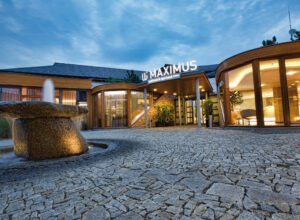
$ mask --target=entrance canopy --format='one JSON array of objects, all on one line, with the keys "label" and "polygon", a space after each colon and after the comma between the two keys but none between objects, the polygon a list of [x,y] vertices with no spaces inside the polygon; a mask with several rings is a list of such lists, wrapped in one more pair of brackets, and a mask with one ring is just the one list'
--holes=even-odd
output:
[{"label": "entrance canopy", "polygon": [[180,78],[149,84],[146,82],[141,83],[137,85],[137,88],[146,88],[148,92],[149,91],[177,96],[177,95],[181,96],[194,95],[196,94],[196,79],[200,80],[199,81],[199,88],[200,92],[212,92],[212,87],[208,79],[205,74],[206,73],[198,73],[188,74],[186,72],[184,76],[183,74]]}]

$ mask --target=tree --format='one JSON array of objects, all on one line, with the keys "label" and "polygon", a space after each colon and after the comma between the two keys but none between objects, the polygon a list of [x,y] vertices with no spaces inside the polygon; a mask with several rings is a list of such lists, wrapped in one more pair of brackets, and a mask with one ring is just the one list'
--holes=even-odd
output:
[{"label": "tree", "polygon": [[138,75],[136,74],[135,73],[133,70],[129,70],[131,71],[127,71],[127,73],[124,79],[125,82],[132,83],[137,83],[141,82],[141,81]]},{"label": "tree", "polygon": [[273,36],[272,40],[263,40],[262,42],[263,46],[268,46],[277,44],[277,41],[276,36]]},{"label": "tree", "polygon": [[231,109],[232,107],[232,110],[235,105],[239,105],[243,103],[242,94],[241,95],[240,91],[230,91],[230,97]]}]

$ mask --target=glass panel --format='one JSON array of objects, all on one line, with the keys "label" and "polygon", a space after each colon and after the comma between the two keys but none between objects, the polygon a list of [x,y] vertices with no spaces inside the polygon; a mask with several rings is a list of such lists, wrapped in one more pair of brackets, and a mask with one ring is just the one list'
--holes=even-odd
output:
[{"label": "glass panel", "polygon": [[95,123],[95,127],[101,127],[102,123],[101,125],[101,118],[102,120],[101,116],[102,114],[101,103],[101,94],[100,92],[94,96],[94,112],[95,116],[94,117]]},{"label": "glass panel", "polygon": [[25,87],[21,88],[21,101],[41,101],[42,97],[42,92],[41,88],[23,88]]},{"label": "glass panel", "polygon": [[62,104],[71,105],[76,105],[76,91],[74,90],[62,90]]},{"label": "glass panel", "polygon": [[19,90],[20,92],[19,88],[0,88],[0,101],[19,101]]},{"label": "glass panel", "polygon": [[55,89],[55,101],[58,105],[60,102],[60,94],[59,89]]},{"label": "glass panel", "polygon": [[111,91],[109,92],[105,92],[105,117],[106,115],[105,121],[106,127],[127,127],[127,92],[125,91]]},{"label": "glass panel", "polygon": [[228,116],[227,125],[253,126],[257,125],[256,115],[255,96],[254,91],[253,76],[252,63],[244,66],[230,71],[225,74],[226,92],[225,96],[226,104],[226,109]]},{"label": "glass panel", "polygon": [[300,72],[300,58],[296,58],[294,59],[288,59],[285,61],[286,69],[286,73],[288,89],[289,104],[290,114],[290,119],[292,123],[300,123]]},{"label": "glass panel", "polygon": [[260,70],[261,86],[263,102],[264,122],[264,126],[273,125],[283,125],[284,121],[283,117],[282,98],[279,68],[279,64],[278,60],[272,60],[268,61],[260,61]]},{"label": "glass panel", "polygon": [[[131,112],[132,124],[139,118],[144,111],[144,92],[136,91],[131,91]],[[150,104],[150,101],[149,94],[147,94],[147,105],[149,108]]]}]

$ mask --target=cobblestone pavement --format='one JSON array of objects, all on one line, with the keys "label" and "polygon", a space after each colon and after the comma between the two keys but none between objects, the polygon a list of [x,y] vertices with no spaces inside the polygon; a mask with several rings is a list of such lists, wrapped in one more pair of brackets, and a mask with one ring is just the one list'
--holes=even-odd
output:
[{"label": "cobblestone pavement", "polygon": [[300,129],[293,128],[285,129],[257,129],[253,130],[225,129],[168,128],[169,129],[130,129],[90,131],[83,133],[86,138],[100,139],[104,142],[113,142],[120,146],[105,152],[56,160],[23,163],[22,165],[2,167],[0,171],[0,219],[111,219],[237,219],[300,219]]}]

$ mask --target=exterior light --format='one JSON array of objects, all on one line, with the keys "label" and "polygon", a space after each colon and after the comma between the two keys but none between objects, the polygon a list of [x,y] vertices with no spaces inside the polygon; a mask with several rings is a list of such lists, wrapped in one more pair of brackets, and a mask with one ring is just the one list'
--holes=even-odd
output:
[{"label": "exterior light", "polygon": [[173,93],[174,96],[178,95],[176,94],[178,93]]},{"label": "exterior light", "polygon": [[169,93],[167,92],[169,91],[164,91],[165,94]]},{"label": "exterior light", "polygon": [[153,91],[156,92],[157,90],[157,88],[154,88]]}]

